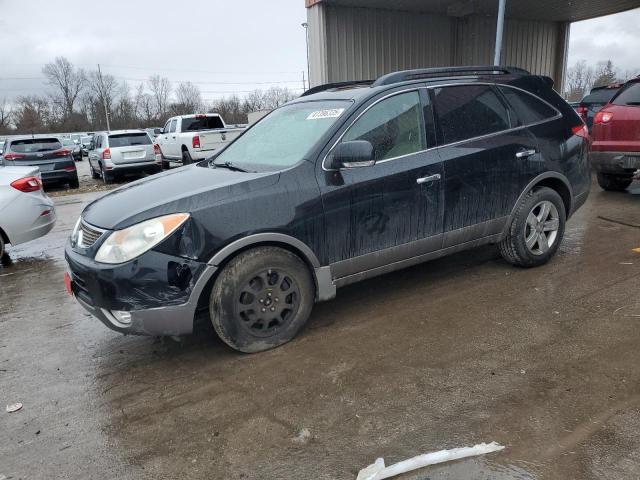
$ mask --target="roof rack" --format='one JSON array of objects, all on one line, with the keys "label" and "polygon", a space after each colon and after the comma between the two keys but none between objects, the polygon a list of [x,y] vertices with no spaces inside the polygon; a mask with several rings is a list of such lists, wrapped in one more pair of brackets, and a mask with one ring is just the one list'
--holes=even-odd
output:
[{"label": "roof rack", "polygon": [[470,75],[474,76],[491,74],[496,75],[510,74],[517,75],[528,75],[531,73],[521,68],[514,67],[492,66],[457,66],[455,67],[442,67],[408,70],[391,73],[382,76],[372,83],[372,86],[388,85],[404,81],[447,76]]},{"label": "roof rack", "polygon": [[366,86],[370,85],[375,82],[372,80],[358,80],[356,81],[350,81],[330,83],[325,84],[316,86],[309,89],[304,92],[301,96],[305,96],[328,90],[334,88],[340,88],[361,85]]}]

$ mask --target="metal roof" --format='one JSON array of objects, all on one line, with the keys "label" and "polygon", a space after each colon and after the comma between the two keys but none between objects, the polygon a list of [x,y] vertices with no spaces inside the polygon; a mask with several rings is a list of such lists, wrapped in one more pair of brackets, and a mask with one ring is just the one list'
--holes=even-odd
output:
[{"label": "metal roof", "polygon": [[[574,22],[621,12],[640,7],[640,0],[506,0],[506,16],[510,18]],[[353,7],[376,8],[388,10],[398,10],[440,14],[459,17],[470,15],[497,15],[498,0],[347,0],[305,0],[307,8],[319,3],[331,5]]]}]

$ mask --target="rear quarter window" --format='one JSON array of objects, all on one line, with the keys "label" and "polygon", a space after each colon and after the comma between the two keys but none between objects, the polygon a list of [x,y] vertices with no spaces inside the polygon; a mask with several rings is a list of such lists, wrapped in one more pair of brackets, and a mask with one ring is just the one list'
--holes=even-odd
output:
[{"label": "rear quarter window", "polygon": [[443,143],[447,144],[511,129],[511,121],[508,108],[489,85],[464,85],[437,88],[433,89],[433,100],[435,112],[442,138]]},{"label": "rear quarter window", "polygon": [[133,146],[144,145],[148,145],[152,144],[151,140],[147,133],[135,133],[133,134],[118,134],[109,136],[109,146],[112,148]]},{"label": "rear quarter window", "polygon": [[502,86],[498,87],[509,103],[518,121],[518,126],[533,124],[556,117],[559,113],[557,110],[536,97],[523,91],[508,87]]},{"label": "rear quarter window", "polygon": [[640,82],[634,82],[636,83],[631,83],[626,86],[622,88],[618,95],[613,99],[612,103],[615,105],[627,105],[640,106]]},{"label": "rear quarter window", "polygon": [[62,146],[61,142],[55,138],[39,138],[35,139],[13,140],[10,145],[10,150],[16,153],[27,153],[42,152],[60,149]]}]

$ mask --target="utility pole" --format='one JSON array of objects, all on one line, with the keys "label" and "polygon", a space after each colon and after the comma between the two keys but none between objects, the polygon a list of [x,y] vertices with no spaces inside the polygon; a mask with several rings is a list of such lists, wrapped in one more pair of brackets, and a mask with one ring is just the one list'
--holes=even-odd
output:
[{"label": "utility pole", "polygon": [[309,26],[307,22],[305,22],[300,25],[305,29],[306,54],[307,66],[307,78],[309,81],[309,88],[310,86],[310,74],[309,53],[309,47],[308,28]]},{"label": "utility pole", "polygon": [[107,131],[110,131],[109,113],[107,107],[106,99],[104,91],[104,85],[100,67],[99,63],[98,66],[97,64],[98,70],[100,85],[102,99],[105,112]]},{"label": "utility pole", "polygon": [[501,62],[501,55],[503,35],[504,25],[505,8],[506,0],[499,0],[499,4],[497,20],[496,35],[495,45],[494,60],[494,66],[499,66]]}]

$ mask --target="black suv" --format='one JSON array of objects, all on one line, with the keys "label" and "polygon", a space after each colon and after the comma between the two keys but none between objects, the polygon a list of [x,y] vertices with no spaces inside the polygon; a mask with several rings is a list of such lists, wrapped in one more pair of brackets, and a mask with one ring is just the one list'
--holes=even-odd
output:
[{"label": "black suv", "polygon": [[207,309],[219,338],[237,350],[255,352],[278,346],[294,337],[308,319],[314,302],[333,298],[338,287],[483,244],[496,243],[507,261],[524,268],[543,264],[558,250],[568,217],[585,202],[590,186],[587,129],[573,109],[552,90],[552,80],[516,69],[492,67],[457,67],[446,69],[423,69],[388,74],[374,81],[333,84],[312,88],[299,98],[270,113],[210,159],[123,186],[89,205],[83,212],[65,249],[70,271],[65,276],[67,287],[84,307],[112,329],[125,333],[172,335],[191,333],[196,309]]}]

